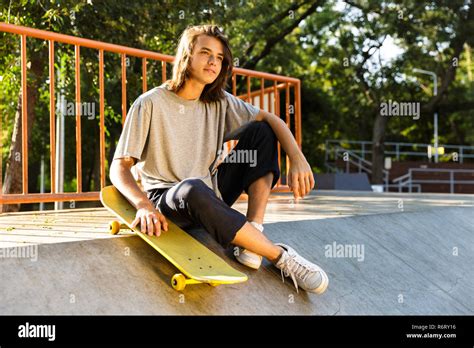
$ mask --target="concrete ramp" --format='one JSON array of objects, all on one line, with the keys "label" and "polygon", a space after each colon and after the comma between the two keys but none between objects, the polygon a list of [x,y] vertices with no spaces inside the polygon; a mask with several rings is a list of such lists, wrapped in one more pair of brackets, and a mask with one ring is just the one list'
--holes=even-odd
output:
[{"label": "concrete ramp", "polygon": [[295,291],[291,281],[282,282],[279,272],[267,263],[258,271],[253,271],[233,261],[232,250],[222,250],[203,230],[190,232],[227,259],[233,266],[249,275],[249,282],[233,285],[224,285],[214,288],[207,285],[188,286],[182,294],[170,288],[169,279],[176,271],[166,260],[135,236],[64,243],[38,245],[36,262],[26,258],[6,257],[5,248],[0,259],[0,314],[230,314],[337,315],[390,314],[437,315],[474,314],[474,210],[471,206],[461,207],[430,207],[424,210],[352,216],[347,217],[267,223],[265,232],[273,240],[289,244],[310,260],[319,264],[327,271],[330,281],[328,290],[321,296]]}]

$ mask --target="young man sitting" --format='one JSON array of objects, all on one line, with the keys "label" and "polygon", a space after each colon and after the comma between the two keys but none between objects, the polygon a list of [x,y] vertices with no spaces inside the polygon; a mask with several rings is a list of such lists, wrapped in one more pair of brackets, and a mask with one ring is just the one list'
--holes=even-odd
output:
[{"label": "young man sitting", "polygon": [[[110,176],[113,184],[137,209],[134,225],[140,224],[141,232],[159,236],[168,227],[165,216],[181,227],[201,226],[223,246],[235,245],[239,247],[238,261],[255,269],[259,268],[263,257],[267,258],[287,277],[291,277],[295,286],[319,294],[324,292],[328,285],[328,277],[320,267],[304,258],[288,245],[271,242],[263,233],[263,219],[270,192],[280,176],[278,164],[277,140],[290,158],[288,183],[296,198],[304,197],[314,186],[314,178],[310,167],[287,126],[280,118],[243,101],[224,90],[227,79],[232,74],[232,56],[228,41],[218,27],[213,25],[188,27],[181,36],[174,63],[172,79],[140,96],[129,110],[110,170]],[[233,151],[256,151],[256,163],[230,163],[225,161],[219,164],[219,156],[225,142],[232,139],[240,140]],[[231,207],[244,190],[248,195],[248,211],[246,217]],[[136,163],[146,195],[138,187],[130,171]]]}]

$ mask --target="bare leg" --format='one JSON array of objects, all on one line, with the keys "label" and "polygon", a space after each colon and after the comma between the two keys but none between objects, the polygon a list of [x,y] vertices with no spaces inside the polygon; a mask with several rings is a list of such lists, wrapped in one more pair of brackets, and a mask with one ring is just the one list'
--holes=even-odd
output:
[{"label": "bare leg", "polygon": [[[253,252],[266,258],[272,262],[274,262],[278,259],[282,252],[281,248],[275,245],[261,232],[249,223],[246,223],[237,233],[232,243]],[[247,220],[263,224],[264,215],[269,196],[270,196],[271,186],[273,178],[273,173],[270,172],[266,175],[261,177],[255,181],[249,186],[248,193],[249,198],[248,201]]]},{"label": "bare leg", "polygon": [[263,176],[256,180],[249,186],[248,191],[248,204],[247,217],[248,221],[253,221],[261,224],[263,223],[264,215],[269,196],[270,196],[271,186],[273,179],[273,173],[269,172],[267,175]]},{"label": "bare leg", "polygon": [[236,245],[244,248],[262,256],[265,257],[270,261],[275,263],[277,261],[283,250],[278,246],[274,245],[270,240],[268,240],[264,234],[250,224],[251,223],[246,222],[242,228],[238,231],[232,243]]}]

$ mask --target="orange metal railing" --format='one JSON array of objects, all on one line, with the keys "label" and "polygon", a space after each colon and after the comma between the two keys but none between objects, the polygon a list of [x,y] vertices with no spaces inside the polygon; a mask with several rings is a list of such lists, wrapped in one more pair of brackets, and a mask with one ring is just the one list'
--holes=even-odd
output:
[{"label": "orange metal railing", "polygon": [[[48,202],[63,201],[92,201],[99,200],[99,192],[82,192],[81,116],[80,49],[84,47],[98,50],[99,56],[99,82],[100,116],[99,120],[100,172],[100,188],[104,187],[106,183],[105,160],[104,95],[104,52],[118,53],[121,57],[122,109],[122,123],[127,113],[126,62],[127,56],[142,58],[142,91],[147,92],[147,59],[160,61],[162,68],[162,82],[166,81],[166,65],[173,62],[174,57],[150,51],[81,38],[52,32],[4,23],[0,23],[0,31],[19,35],[21,42],[21,77],[22,109],[21,113],[22,133],[22,194],[4,194],[1,186],[0,204]],[[51,191],[47,193],[28,193],[28,137],[27,114],[28,110],[27,99],[27,37],[45,40],[49,42],[50,117],[50,159]],[[56,174],[56,165],[55,150],[56,146],[55,111],[55,76],[54,71],[55,43],[62,43],[74,45],[75,51],[75,83],[76,105],[76,179],[77,185],[76,192],[55,192]],[[237,76],[247,77],[247,93],[238,97],[252,103],[258,97],[260,108],[268,111],[272,109],[271,99],[273,99],[274,114],[280,116],[280,92],[285,91],[285,116],[286,124],[290,127],[291,114],[290,95],[293,89],[294,123],[294,135],[301,149],[301,83],[299,79],[261,72],[238,68],[234,68],[232,78],[232,91],[236,96],[236,84]],[[259,79],[261,88],[257,91],[251,91],[251,78]],[[282,185],[280,180],[274,191],[288,191],[287,185]],[[273,86],[265,89],[265,81],[273,81]],[[2,183],[3,174],[0,161],[0,186]],[[278,144],[279,162],[281,167],[280,154],[280,146]],[[264,105],[265,96],[267,96],[268,104]],[[235,144],[228,143],[228,148]],[[1,135],[1,120],[0,122],[0,137]]]}]

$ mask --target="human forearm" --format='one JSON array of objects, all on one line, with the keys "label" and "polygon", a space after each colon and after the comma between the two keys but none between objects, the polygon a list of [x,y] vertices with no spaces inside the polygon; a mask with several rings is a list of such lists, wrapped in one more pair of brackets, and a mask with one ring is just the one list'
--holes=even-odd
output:
[{"label": "human forearm", "polygon": [[132,229],[140,223],[140,231],[149,235],[154,235],[159,236],[162,230],[167,231],[168,229],[168,224],[165,217],[157,211],[151,202],[138,186],[130,170],[131,166],[133,166],[134,162],[131,158],[123,158],[113,161],[110,171],[110,179],[114,185],[127,199],[137,210],[136,216],[131,225]]},{"label": "human forearm", "polygon": [[299,147],[293,135],[288,127],[284,121],[278,117],[274,115],[267,112],[262,112],[260,112],[264,114],[261,119],[269,124],[276,136],[283,149],[288,156],[291,161],[293,161],[299,158],[305,158]]},{"label": "human forearm", "polygon": [[120,159],[113,161],[110,171],[110,178],[112,183],[130,202],[134,207],[138,209],[143,208],[153,209],[153,205],[139,187],[136,182],[130,170],[131,166],[128,160]]},{"label": "human forearm", "polygon": [[288,174],[287,183],[290,189],[293,191],[295,198],[303,197],[311,191],[314,187],[314,177],[310,166],[300,149],[295,139],[286,124],[277,116],[264,111],[261,111],[257,116],[257,121],[265,121],[270,125],[278,140],[290,159],[290,163],[287,163],[288,167]]}]

